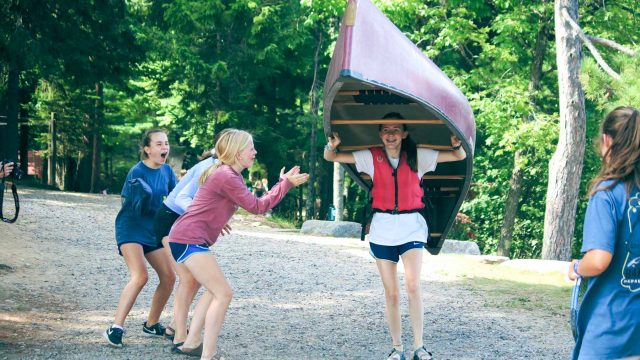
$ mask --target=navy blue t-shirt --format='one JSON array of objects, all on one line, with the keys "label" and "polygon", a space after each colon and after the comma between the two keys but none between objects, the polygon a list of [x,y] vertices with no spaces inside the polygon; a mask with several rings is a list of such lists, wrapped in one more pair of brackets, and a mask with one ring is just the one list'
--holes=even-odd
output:
[{"label": "navy blue t-shirt", "polygon": [[[629,196],[623,183],[619,183],[610,190],[598,191],[590,198],[584,222],[583,243],[581,251],[585,253],[595,249],[604,250],[614,255],[608,268],[599,276],[582,279],[589,283],[578,313],[577,326],[578,336],[572,359],[595,359],[599,360],[616,359],[640,355],[640,194],[635,186]],[[611,185],[611,180],[599,184],[602,188]]]},{"label": "navy blue t-shirt", "polygon": [[[118,245],[126,243],[137,243],[150,246],[157,246],[157,241],[153,228],[154,216],[165,198],[176,185],[177,180],[173,171],[169,165],[165,164],[156,169],[149,168],[141,161],[130,169],[121,193],[123,205],[115,220],[116,230],[116,240]],[[138,187],[141,182],[135,182],[136,178],[149,185],[144,187],[148,192],[149,188],[152,194],[147,194],[143,202],[140,201],[142,186]],[[144,207],[135,206],[142,203]]]}]

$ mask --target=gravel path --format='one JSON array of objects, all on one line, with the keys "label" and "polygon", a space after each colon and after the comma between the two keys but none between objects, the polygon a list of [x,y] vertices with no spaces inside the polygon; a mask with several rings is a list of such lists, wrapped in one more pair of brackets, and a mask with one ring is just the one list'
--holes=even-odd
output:
[{"label": "gravel path", "polygon": [[[177,359],[169,351],[169,342],[142,334],[141,327],[157,280],[152,276],[127,319],[124,350],[107,347],[101,334],[112,321],[118,296],[127,279],[127,270],[117,251],[114,236],[114,220],[120,205],[119,196],[59,192],[21,188],[21,216],[16,224],[0,224],[0,359]],[[236,217],[233,224],[234,232],[212,247],[234,290],[234,297],[221,333],[220,346],[230,359],[384,359],[390,348],[390,337],[386,329],[382,286],[365,243],[357,240],[301,236],[294,232],[267,228],[252,217]],[[423,273],[426,330],[425,343],[438,359],[568,359],[572,344],[566,316],[534,310],[496,308],[486,302],[482,293],[471,291],[464,282],[442,279],[432,272]],[[408,349],[411,343],[408,315],[403,317],[404,343]],[[172,309],[171,300],[161,320],[170,321]],[[406,297],[403,292],[403,314],[407,313]],[[426,267],[431,256],[425,256]]]}]

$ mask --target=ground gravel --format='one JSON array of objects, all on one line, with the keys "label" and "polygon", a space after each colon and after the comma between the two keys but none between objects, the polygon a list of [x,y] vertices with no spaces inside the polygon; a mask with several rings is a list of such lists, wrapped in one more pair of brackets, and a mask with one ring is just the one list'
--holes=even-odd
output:
[{"label": "ground gravel", "polygon": [[[114,220],[121,202],[118,195],[96,195],[21,188],[21,216],[16,224],[0,224],[0,359],[176,359],[165,340],[144,334],[141,329],[157,280],[152,276],[127,319],[124,349],[111,349],[101,335],[113,319],[117,298],[127,279],[127,269],[115,245]],[[390,337],[386,328],[382,287],[373,262],[367,252],[366,244],[355,239],[340,239],[306,236],[265,226],[259,217],[235,216],[233,235],[222,238],[213,248],[234,290],[234,297],[222,330],[219,344],[230,360],[241,359],[384,359],[390,348]],[[426,329],[425,343],[438,359],[568,359],[572,344],[566,314],[550,314],[542,310],[526,310],[497,308],[485,301],[483,294],[469,289],[465,283],[440,279],[435,273],[424,273],[423,278]],[[408,316],[403,316],[404,341],[407,348],[411,345]],[[171,299],[161,321],[170,322],[172,309]],[[407,314],[406,298],[403,293],[403,313]]]}]

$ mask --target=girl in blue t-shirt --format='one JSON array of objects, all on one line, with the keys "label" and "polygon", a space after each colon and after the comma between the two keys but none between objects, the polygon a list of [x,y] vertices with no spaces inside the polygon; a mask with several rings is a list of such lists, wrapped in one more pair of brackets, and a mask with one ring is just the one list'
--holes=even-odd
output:
[{"label": "girl in blue t-shirt", "polygon": [[163,246],[156,239],[153,227],[154,217],[164,199],[176,185],[177,180],[170,166],[166,164],[170,148],[166,133],[162,130],[154,129],[147,131],[143,138],[140,152],[142,160],[131,168],[125,181],[122,192],[122,207],[116,218],[115,230],[118,249],[125,262],[130,273],[129,281],[122,291],[119,299],[114,322],[105,332],[104,336],[112,347],[122,347],[123,324],[137,297],[147,282],[148,276],[145,258],[159,276],[159,284],[155,291],[147,319],[143,325],[143,332],[152,335],[164,335],[166,329],[159,322],[160,316],[173,290],[175,275],[171,265],[172,260],[167,252],[161,250]]},{"label": "girl in blue t-shirt", "polygon": [[603,121],[599,143],[602,159],[602,165],[599,173],[592,182],[589,193],[590,197],[584,222],[582,251],[584,255],[582,259],[572,261],[568,274],[571,280],[581,278],[587,285],[576,319],[576,343],[573,353],[573,359],[595,359],[600,360],[630,358],[640,355],[640,211],[640,116],[637,109],[630,107],[618,107],[609,113]]}]

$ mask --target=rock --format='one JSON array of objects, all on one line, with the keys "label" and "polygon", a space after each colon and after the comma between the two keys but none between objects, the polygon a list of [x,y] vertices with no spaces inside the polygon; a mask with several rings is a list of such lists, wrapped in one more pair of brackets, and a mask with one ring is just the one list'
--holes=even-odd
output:
[{"label": "rock", "polygon": [[538,272],[547,273],[551,273],[556,272],[564,274],[568,272],[570,262],[563,261],[551,260],[527,259],[515,259],[502,263],[501,266],[505,266],[518,269]]},{"label": "rock", "polygon": [[300,231],[303,234],[307,234],[327,236],[338,237],[346,237],[359,238],[361,233],[361,224],[355,222],[341,221],[308,220],[304,222]]},{"label": "rock", "polygon": [[440,252],[442,254],[455,254],[476,255],[480,255],[480,251],[478,245],[474,242],[470,241],[466,241],[452,240],[446,239],[444,242]]},{"label": "rock", "polygon": [[486,255],[478,257],[478,261],[485,264],[500,264],[506,262],[510,260],[509,257],[494,255]]}]

